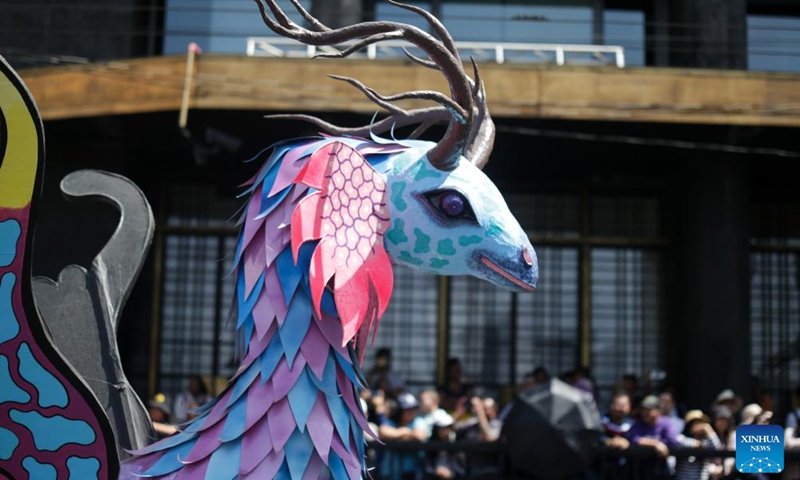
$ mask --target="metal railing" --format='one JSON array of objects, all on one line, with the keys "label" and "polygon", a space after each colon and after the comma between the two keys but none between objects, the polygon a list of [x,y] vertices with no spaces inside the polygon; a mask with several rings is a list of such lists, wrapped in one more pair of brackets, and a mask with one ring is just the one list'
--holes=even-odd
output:
[{"label": "metal railing", "polygon": [[[417,478],[432,479],[427,463],[436,453],[443,451],[462,455],[465,460],[466,475],[461,477],[470,480],[532,480],[534,477],[516,468],[507,456],[507,445],[501,442],[483,443],[458,442],[454,443],[440,442],[423,442],[369,442],[368,467],[377,467],[370,471],[374,480],[402,480],[397,473],[386,475],[380,465],[375,465],[376,453],[384,456],[378,461],[389,462],[390,471],[398,472],[404,455],[413,454],[417,460]],[[589,467],[575,478],[599,480],[659,480],[672,477],[668,472],[660,472],[656,468],[658,458],[654,449],[643,447],[632,447],[625,450],[600,446],[595,453],[594,460]],[[669,454],[677,459],[695,461],[705,459],[719,461],[736,456],[734,451],[690,448],[674,448]],[[787,464],[800,463],[800,450],[786,449],[785,460]],[[478,454],[482,459],[483,473],[475,473],[473,461]],[[493,458],[493,468],[486,469],[486,458]]]},{"label": "metal railing", "polygon": [[[615,65],[620,68],[625,68],[625,55],[624,48],[620,46],[598,45],[577,45],[456,41],[456,45],[463,59],[472,57],[479,61],[492,61],[498,64],[511,63],[554,63],[560,66],[570,63],[576,63],[608,65]],[[280,37],[248,37],[246,51],[248,56],[311,58],[321,53],[335,53],[355,42],[343,42],[338,47],[305,45],[294,40]],[[367,46],[360,52],[355,53],[349,57],[372,60],[385,59],[405,59],[404,48],[417,55],[424,56],[418,49],[401,40],[390,40]]]}]

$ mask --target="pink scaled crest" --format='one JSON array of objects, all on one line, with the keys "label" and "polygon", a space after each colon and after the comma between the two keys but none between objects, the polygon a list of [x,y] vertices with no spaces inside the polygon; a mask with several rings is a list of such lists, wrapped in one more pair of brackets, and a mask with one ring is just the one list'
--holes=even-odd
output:
[{"label": "pink scaled crest", "polygon": [[385,181],[357,151],[341,142],[335,141],[323,146],[313,153],[294,181],[318,190],[301,201],[293,213],[291,239],[293,254],[296,263],[300,247],[305,241],[320,240],[311,258],[310,283],[313,304],[318,318],[323,318],[319,310],[323,293],[332,277],[334,299],[343,329],[343,346],[358,334],[357,342],[362,344],[385,310],[392,292],[393,276],[390,262],[383,243],[384,232],[389,228]]}]

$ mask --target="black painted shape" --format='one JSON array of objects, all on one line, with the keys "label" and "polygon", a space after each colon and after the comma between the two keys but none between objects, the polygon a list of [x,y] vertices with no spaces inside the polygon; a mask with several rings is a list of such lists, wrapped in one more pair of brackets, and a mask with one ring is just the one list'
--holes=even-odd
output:
[{"label": "black painted shape", "polygon": [[115,174],[94,170],[81,170],[68,175],[61,181],[61,189],[69,197],[92,197],[111,203],[120,210],[120,220],[116,230],[100,253],[95,257],[89,270],[77,265],[69,265],[61,271],[57,283],[46,277],[34,277],[34,297],[56,347],[80,374],[93,391],[108,416],[117,439],[119,453],[122,459],[128,456],[124,449],[139,449],[151,443],[155,437],[150,419],[143,404],[125,377],[116,341],[116,334],[120,313],[140,272],[153,237],[154,221],[151,209],[143,193],[130,180]]}]

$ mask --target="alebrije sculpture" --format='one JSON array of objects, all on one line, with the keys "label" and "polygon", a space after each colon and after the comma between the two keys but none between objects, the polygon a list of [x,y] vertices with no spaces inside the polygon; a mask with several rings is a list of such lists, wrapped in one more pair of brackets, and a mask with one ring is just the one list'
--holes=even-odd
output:
[{"label": "alebrije sculpture", "polygon": [[[488,160],[494,140],[494,126],[488,112],[482,81],[475,66],[473,80],[466,74],[451,36],[434,16],[416,7],[391,2],[425,18],[435,36],[409,25],[391,22],[367,22],[339,29],[329,29],[306,12],[297,0],[290,0],[311,29],[297,25],[271,0],[257,0],[264,22],[277,33],[313,45],[334,45],[356,41],[339,53],[320,56],[345,57],[363,47],[387,39],[403,39],[423,50],[428,59],[408,56],[426,67],[439,69],[450,83],[451,95],[419,90],[385,97],[354,79],[344,78],[391,115],[363,128],[340,128],[311,117],[289,116],[309,120],[325,132],[321,136],[280,142],[259,155],[266,162],[245,187],[246,202],[235,257],[236,294],[231,315],[237,329],[241,365],[224,391],[176,434],[136,452],[121,467],[120,478],[240,479],[357,479],[368,475],[364,466],[365,431],[370,432],[357,395],[365,386],[360,370],[361,358],[391,297],[393,263],[444,275],[470,274],[516,291],[534,291],[538,275],[536,256],[525,232],[510,212],[498,190],[480,169]],[[419,125],[409,140],[385,140],[377,136],[394,127]],[[429,99],[439,106],[407,111],[390,103],[401,99]],[[415,139],[437,122],[449,122],[443,137],[436,143]]]},{"label": "alebrije sculpture", "polygon": [[[387,306],[392,289],[392,262],[445,275],[471,274],[517,291],[533,291],[538,274],[535,254],[527,236],[505,204],[501,193],[479,169],[489,158],[495,130],[487,110],[483,85],[475,67],[475,80],[467,77],[451,36],[434,16],[417,7],[395,4],[425,17],[439,39],[413,26],[391,22],[368,22],[339,29],[329,29],[292,1],[311,29],[294,24],[272,0],[258,2],[265,23],[276,33],[313,45],[333,45],[356,40],[340,53],[321,55],[342,57],[384,39],[404,39],[423,50],[429,59],[413,58],[420,63],[441,70],[451,86],[452,98],[430,90],[383,96],[355,80],[344,78],[392,114],[388,119],[360,129],[343,129],[307,117],[331,136],[286,141],[273,146],[262,169],[246,185],[247,201],[235,258],[236,299],[233,311],[243,353],[241,365],[225,392],[180,433],[143,450],[122,469],[147,477],[190,478],[315,478],[356,479],[366,475],[363,462],[367,423],[357,398],[364,385],[358,366],[371,334]],[[431,124],[443,120],[450,122],[439,143],[415,140],[395,141],[362,138],[398,126],[420,124],[417,135]],[[409,98],[433,100],[437,107],[411,111],[401,110],[390,102]]]}]

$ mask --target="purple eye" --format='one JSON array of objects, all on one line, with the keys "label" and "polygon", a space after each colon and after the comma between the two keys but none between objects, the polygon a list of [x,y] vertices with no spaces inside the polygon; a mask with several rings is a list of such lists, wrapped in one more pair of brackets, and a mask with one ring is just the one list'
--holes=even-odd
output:
[{"label": "purple eye", "polygon": [[451,217],[459,217],[465,212],[465,199],[459,194],[450,192],[445,194],[440,197],[440,208],[442,212]]},{"label": "purple eye", "polygon": [[443,189],[429,192],[424,195],[433,208],[446,220],[475,221],[475,215],[467,199],[460,192],[450,189]]}]

